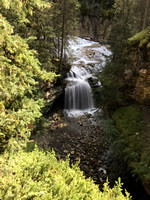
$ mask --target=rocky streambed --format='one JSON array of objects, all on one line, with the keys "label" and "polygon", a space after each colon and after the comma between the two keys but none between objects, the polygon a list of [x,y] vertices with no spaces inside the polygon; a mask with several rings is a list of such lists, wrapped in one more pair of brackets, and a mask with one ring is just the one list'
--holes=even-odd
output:
[{"label": "rocky streambed", "polygon": [[87,178],[90,177],[94,180],[94,182],[98,184],[102,187],[104,182],[105,182],[108,175],[107,172],[107,168],[106,163],[107,159],[107,155],[109,151],[108,143],[106,139],[105,135],[98,124],[97,125],[93,116],[89,114],[79,117],[75,117],[71,118],[71,117],[64,116],[60,113],[55,113],[49,117],[49,127],[44,135],[39,135],[37,134],[31,137],[37,142],[39,147],[44,148],[44,149],[49,148],[54,150],[58,159],[66,159],[69,154],[70,160],[70,164],[74,164],[79,160],[79,165],[84,174]]},{"label": "rocky streambed", "polygon": [[95,183],[99,185],[101,190],[105,181],[106,182],[107,176],[111,186],[113,186],[118,177],[121,177],[121,179],[124,184],[123,186],[129,191],[131,195],[133,200],[149,200],[149,197],[146,193],[140,181],[136,181],[136,177],[133,178],[128,168],[127,164],[122,157],[118,157],[111,149],[111,144],[107,137],[105,132],[101,129],[101,121],[95,116],[90,114],[86,114],[79,117],[71,117],[65,116],[61,111],[54,113],[48,117],[49,125],[46,132],[43,134],[37,131],[35,135],[34,133],[31,138],[33,140],[37,143],[40,148],[54,150],[58,159],[66,159],[69,155],[70,161],[70,165],[74,164],[79,161],[79,166],[86,178],[91,178]]}]

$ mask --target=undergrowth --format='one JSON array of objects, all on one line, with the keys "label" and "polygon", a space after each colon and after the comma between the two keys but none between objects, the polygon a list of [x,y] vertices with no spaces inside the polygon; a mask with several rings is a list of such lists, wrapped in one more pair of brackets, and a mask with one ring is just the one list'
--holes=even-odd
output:
[{"label": "undergrowth", "polygon": [[123,107],[116,110],[112,116],[112,119],[108,119],[103,122],[104,131],[106,132],[111,139],[113,149],[114,153],[115,153],[123,157],[126,162],[127,162],[133,173],[133,175],[136,174],[142,179],[149,179],[150,177],[150,149],[148,145],[144,145],[147,143],[147,139],[145,125],[143,121],[141,109],[139,106],[132,105],[134,106]]}]

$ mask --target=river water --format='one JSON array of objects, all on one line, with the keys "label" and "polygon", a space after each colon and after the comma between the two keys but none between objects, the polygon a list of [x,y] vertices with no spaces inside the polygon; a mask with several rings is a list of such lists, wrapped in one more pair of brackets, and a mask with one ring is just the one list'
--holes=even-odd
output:
[{"label": "river water", "polygon": [[[67,86],[65,90],[65,98],[64,113],[65,113],[70,116],[78,116],[82,115],[86,113],[94,113],[96,109],[94,105],[94,102],[90,85],[88,81],[89,78],[95,78],[94,73],[101,70],[101,68],[105,65],[106,61],[106,57],[110,57],[111,53],[106,46],[100,44],[100,43],[85,39],[77,37],[72,37],[74,38],[70,38],[67,52],[67,56],[71,66],[72,66],[70,70],[67,74],[67,78],[65,79],[67,82]],[[100,82],[96,83],[100,85]]]}]

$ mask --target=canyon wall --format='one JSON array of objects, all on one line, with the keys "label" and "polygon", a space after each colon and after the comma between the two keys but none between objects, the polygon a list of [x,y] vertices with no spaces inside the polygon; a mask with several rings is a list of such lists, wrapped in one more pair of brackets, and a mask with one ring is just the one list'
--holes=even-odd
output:
[{"label": "canyon wall", "polygon": [[131,62],[130,67],[130,79],[129,77],[130,82],[134,85],[134,88],[132,92],[131,91],[132,98],[136,100],[137,102],[148,105],[149,107],[150,103],[150,39],[149,35],[150,27],[148,27],[148,28],[129,39],[130,46],[129,47],[128,52],[130,55]]}]

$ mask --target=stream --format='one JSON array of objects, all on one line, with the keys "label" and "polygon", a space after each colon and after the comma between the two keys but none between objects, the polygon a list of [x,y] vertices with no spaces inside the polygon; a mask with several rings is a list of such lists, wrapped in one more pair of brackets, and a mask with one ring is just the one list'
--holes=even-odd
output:
[{"label": "stream", "polygon": [[[49,148],[54,150],[58,159],[66,159],[69,154],[70,164],[74,164],[79,161],[79,166],[86,178],[92,178],[95,183],[99,185],[101,190],[108,177],[108,178],[112,187],[119,176],[121,177],[123,182],[125,182],[125,187],[131,194],[134,200],[146,200],[150,199],[146,195],[140,183],[135,181],[127,170],[127,167],[122,158],[115,157],[111,150],[111,145],[109,141],[107,141],[106,133],[102,130],[99,116],[103,117],[103,111],[96,108],[90,85],[88,81],[90,79],[95,79],[95,73],[101,70],[104,65],[111,54],[109,47],[100,44],[100,43],[87,40],[78,37],[70,38],[68,49],[66,52],[68,60],[72,66],[65,79],[66,84],[64,106],[63,111],[60,109],[54,112],[48,117],[49,125],[45,134],[36,134],[31,137],[37,142],[38,146],[45,149]],[[101,86],[101,83],[97,81],[97,86]]]},{"label": "stream", "polygon": [[[95,79],[94,73],[101,70],[101,68],[105,65],[106,57],[110,57],[111,53],[106,46],[101,45],[100,43],[87,40],[78,37],[74,37],[69,40],[69,44],[67,52],[67,56],[71,66],[72,66],[70,70],[67,74],[67,78],[64,80],[67,81],[67,86],[65,90],[65,98],[64,113],[70,116],[76,116],[83,115],[86,113],[90,113],[92,114],[95,110],[94,102],[91,90],[90,84],[88,83],[88,79],[90,78]],[[96,83],[100,85],[100,82]]]}]

